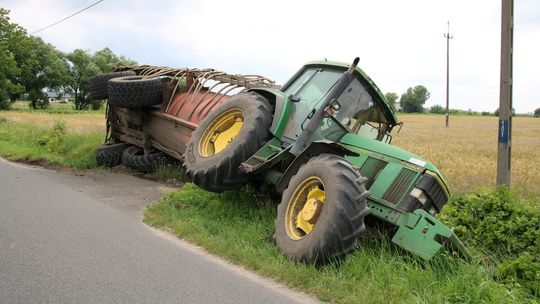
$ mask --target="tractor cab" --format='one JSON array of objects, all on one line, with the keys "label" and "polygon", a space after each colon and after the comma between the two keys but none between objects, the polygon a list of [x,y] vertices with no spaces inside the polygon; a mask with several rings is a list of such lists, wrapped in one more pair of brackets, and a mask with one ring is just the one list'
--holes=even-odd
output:
[{"label": "tractor cab", "polygon": [[[351,133],[368,138],[386,142],[390,142],[391,138],[390,133],[392,129],[397,123],[395,113],[384,96],[371,80],[360,68],[355,68],[353,79],[330,104],[325,110],[326,114],[321,123],[319,129],[314,132],[312,140],[323,139],[338,142],[345,134]],[[283,86],[282,91],[289,97],[292,102],[291,116],[283,134],[287,139],[294,140],[301,134],[317,110],[322,104],[348,66],[340,63],[323,61],[309,63],[302,68],[290,81]]]}]

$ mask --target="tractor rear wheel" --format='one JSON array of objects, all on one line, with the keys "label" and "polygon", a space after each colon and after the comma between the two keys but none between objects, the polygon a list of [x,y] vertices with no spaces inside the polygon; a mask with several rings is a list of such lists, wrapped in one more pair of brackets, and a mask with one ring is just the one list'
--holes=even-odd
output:
[{"label": "tractor rear wheel", "polygon": [[367,198],[369,194],[364,185],[366,178],[362,177],[352,165],[342,157],[328,154],[323,154],[310,160],[300,168],[290,181],[288,188],[283,193],[281,202],[278,207],[275,225],[276,231],[275,236],[277,246],[287,258],[296,261],[319,264],[340,260],[357,246],[357,239],[365,232],[364,218],[369,212],[367,205]]},{"label": "tractor rear wheel", "polygon": [[219,192],[232,189],[247,182],[247,174],[239,170],[239,166],[265,144],[269,137],[269,131],[272,121],[272,111],[269,102],[261,95],[251,92],[237,95],[220,105],[202,120],[198,128],[193,132],[184,155],[184,164],[188,175],[196,185],[208,191]]}]

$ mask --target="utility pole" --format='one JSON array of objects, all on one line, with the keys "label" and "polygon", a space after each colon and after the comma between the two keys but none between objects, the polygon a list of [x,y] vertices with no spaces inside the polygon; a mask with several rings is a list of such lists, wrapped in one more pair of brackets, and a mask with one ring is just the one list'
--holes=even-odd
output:
[{"label": "utility pole", "polygon": [[502,0],[501,29],[501,62],[500,85],[499,127],[498,138],[498,152],[497,175],[497,185],[504,185],[509,188],[511,178],[511,141],[512,119],[512,84],[513,80],[512,76],[513,62],[513,0]]},{"label": "utility pole", "polygon": [[449,24],[449,20],[448,22],[448,30],[446,34],[444,34],[445,39],[446,37],[447,43],[447,62],[446,85],[446,126],[448,129],[449,125],[449,40],[454,38],[451,34],[450,36]]}]

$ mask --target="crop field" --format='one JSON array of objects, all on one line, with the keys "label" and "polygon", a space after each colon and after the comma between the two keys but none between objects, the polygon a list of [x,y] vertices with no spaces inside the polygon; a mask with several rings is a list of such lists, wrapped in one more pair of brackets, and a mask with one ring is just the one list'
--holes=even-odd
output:
[{"label": "crop field", "polygon": [[105,114],[97,112],[82,112],[73,114],[53,113],[42,111],[1,111],[0,116],[12,122],[35,125],[42,127],[52,127],[55,121],[63,121],[67,124],[68,131],[77,134],[84,134],[96,132],[105,132]]},{"label": "crop field", "polygon": [[[478,187],[495,187],[497,164],[497,146],[498,118],[481,116],[450,116],[450,128],[445,127],[444,115],[398,115],[399,119],[405,122],[400,134],[394,134],[393,144],[413,152],[433,163],[439,168],[450,186],[450,190],[455,194],[467,193]],[[529,201],[540,203],[540,170],[537,166],[540,162],[540,118],[514,117],[512,135],[512,174],[511,187],[519,197]]]},{"label": "crop field", "polygon": [[[451,116],[449,129],[444,126],[444,115],[406,115],[400,114],[397,118],[405,123],[398,135],[394,130],[393,143],[422,157],[435,164],[443,174],[448,183],[453,194],[464,194],[480,187],[495,187],[497,163],[497,134],[498,118],[482,116]],[[522,199],[540,204],[540,170],[537,166],[540,162],[540,118],[516,117],[513,120],[512,149],[512,189]],[[36,111],[2,111],[0,116],[14,122],[36,125],[44,127],[52,127],[55,121],[61,120],[66,123],[68,132],[76,134],[85,134],[105,131],[105,114],[101,112],[75,112],[67,114]]]}]

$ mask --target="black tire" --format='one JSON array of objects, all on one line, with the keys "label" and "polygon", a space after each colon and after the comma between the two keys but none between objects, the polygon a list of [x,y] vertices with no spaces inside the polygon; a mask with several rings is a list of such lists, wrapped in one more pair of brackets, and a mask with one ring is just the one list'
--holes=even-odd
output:
[{"label": "black tire", "polygon": [[96,161],[98,166],[113,167],[118,165],[121,163],[123,151],[129,146],[123,143],[107,143],[97,148],[96,155]]},{"label": "black tire", "polygon": [[134,108],[143,108],[163,103],[162,102],[162,79],[159,77],[137,76],[128,76],[124,77],[114,78],[108,81],[107,87],[109,98],[108,100],[110,105],[115,107]]},{"label": "black tire", "polygon": [[109,80],[118,77],[133,76],[137,74],[133,71],[122,71],[120,72],[114,72],[93,76],[88,79],[89,85],[89,95],[91,99],[96,100],[108,99],[107,84]]},{"label": "black tire", "polygon": [[156,151],[145,155],[143,149],[136,146],[129,146],[122,154],[122,164],[126,166],[145,173],[153,172],[157,169],[159,165],[167,164],[169,161],[167,157],[162,152]]},{"label": "black tire", "polygon": [[[272,109],[268,101],[262,96],[256,93],[251,92],[237,95],[220,105],[202,120],[198,128],[193,132],[184,155],[184,165],[188,175],[196,185],[208,191],[217,192],[233,189],[247,182],[247,174],[239,170],[239,166],[261,148],[267,141],[270,135],[269,131],[272,121]],[[212,155],[201,155],[201,140],[206,131],[216,121],[226,113],[239,110],[243,115],[243,123],[238,133],[227,144],[224,149]]]},{"label": "black tire", "polygon": [[[288,187],[283,193],[281,202],[277,209],[277,217],[275,221],[276,231],[275,235],[277,248],[290,260],[309,263],[322,264],[341,260],[348,253],[356,248],[358,239],[365,231],[364,217],[370,212],[367,206],[367,199],[370,194],[365,187],[366,178],[362,177],[352,164],[341,157],[328,154],[322,154],[305,163],[291,179]],[[324,196],[323,202],[317,201],[318,206],[313,213],[309,213],[306,221],[312,226],[310,231],[306,232],[299,228],[300,216],[305,220],[305,213],[300,214],[305,208],[309,195],[314,188],[308,188],[312,180],[318,183],[317,189],[323,190]],[[296,204],[294,198],[299,198]],[[309,189],[309,193],[303,192]]]}]

